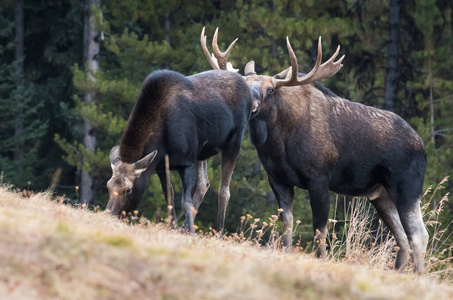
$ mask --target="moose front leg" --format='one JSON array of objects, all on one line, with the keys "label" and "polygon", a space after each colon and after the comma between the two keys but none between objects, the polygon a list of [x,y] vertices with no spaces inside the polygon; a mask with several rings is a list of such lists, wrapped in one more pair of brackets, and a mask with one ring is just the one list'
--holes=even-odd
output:
[{"label": "moose front leg", "polygon": [[222,234],[224,229],[224,222],[226,213],[226,209],[230,198],[230,193],[229,188],[232,176],[237,159],[240,149],[240,143],[242,139],[240,139],[239,143],[235,143],[225,149],[222,153],[222,168],[221,181],[219,189],[218,198],[218,216],[217,229],[220,234]]},{"label": "moose front leg", "polygon": [[327,227],[329,208],[330,204],[329,189],[328,181],[327,177],[322,177],[310,181],[308,188],[310,199],[310,203],[312,210],[313,221],[314,239],[314,249],[315,249],[317,258],[325,259],[327,254],[326,249]]},{"label": "moose front leg", "polygon": [[191,234],[195,234],[194,225],[194,219],[197,212],[196,208],[196,204],[193,198],[194,193],[197,185],[197,165],[193,164],[181,170],[180,171],[180,175],[182,182],[183,188],[182,207],[186,217],[187,225],[187,229]]},{"label": "moose front leg", "polygon": [[277,199],[279,206],[283,211],[281,213],[282,226],[283,236],[283,242],[286,252],[290,250],[292,245],[293,227],[293,207],[294,191],[294,187],[277,182],[274,178],[269,175],[269,182],[274,193]]}]

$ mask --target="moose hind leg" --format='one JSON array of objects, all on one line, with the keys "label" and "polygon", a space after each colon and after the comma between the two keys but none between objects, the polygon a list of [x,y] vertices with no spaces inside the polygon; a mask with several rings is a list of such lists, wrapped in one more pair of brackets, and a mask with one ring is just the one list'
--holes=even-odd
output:
[{"label": "moose hind leg", "polygon": [[408,259],[410,251],[410,246],[405,232],[403,227],[397,210],[395,205],[385,189],[381,187],[380,193],[379,197],[371,201],[371,202],[377,211],[379,215],[387,227],[389,228],[393,235],[399,248],[397,252],[394,268],[397,270],[402,270]]},{"label": "moose hind leg", "polygon": [[196,208],[198,210],[201,204],[206,193],[210,186],[210,184],[207,171],[207,160],[202,160],[204,161],[198,161],[197,178],[198,178],[197,182],[197,186],[193,197]]},{"label": "moose hind leg", "polygon": [[195,164],[194,164],[180,170],[180,175],[182,182],[183,187],[182,206],[184,212],[186,217],[187,225],[187,229],[190,233],[195,234],[194,223],[194,219],[197,212],[193,197],[195,189],[197,185],[197,168]]},{"label": "moose hind leg", "polygon": [[412,257],[414,265],[414,273],[423,273],[424,269],[424,259],[428,242],[429,236],[423,222],[420,206],[420,200],[418,199],[412,202],[411,201],[399,202],[397,200],[397,206],[403,228],[404,227],[412,252]]},{"label": "moose hind leg", "polygon": [[[197,168],[198,166],[197,173],[198,177],[197,184],[195,192],[193,196],[193,201],[195,204],[195,209],[198,211],[201,204],[206,193],[209,188],[210,184],[208,177],[207,170],[207,160],[203,160],[205,161],[198,161],[198,163]],[[188,223],[186,218],[183,224],[183,228],[188,228]]]},{"label": "moose hind leg", "polygon": [[310,198],[310,203],[312,210],[313,219],[314,241],[314,249],[316,250],[316,254],[317,258],[325,259],[327,254],[326,248],[327,228],[328,217],[330,204],[329,189],[328,181],[327,177],[322,177],[310,181],[308,189]]}]

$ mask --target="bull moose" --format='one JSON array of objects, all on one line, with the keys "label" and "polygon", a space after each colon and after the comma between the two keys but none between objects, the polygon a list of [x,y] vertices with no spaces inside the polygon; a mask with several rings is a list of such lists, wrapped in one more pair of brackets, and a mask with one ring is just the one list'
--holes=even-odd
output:
[{"label": "bull moose", "polygon": [[[165,70],[152,72],[144,82],[121,139],[120,145],[111,150],[110,156],[113,172],[112,178],[108,181],[109,199],[107,207],[115,215],[135,209],[142,195],[150,174],[156,172],[159,176],[165,196],[168,183],[165,174],[165,155],[169,156],[169,169],[178,171],[183,185],[182,207],[186,217],[187,229],[194,234],[194,218],[207,188],[206,166],[203,161],[221,151],[222,171],[218,199],[219,204],[217,225],[219,232],[223,229],[226,209],[230,196],[229,187],[234,167],[238,157],[244,132],[249,120],[259,104],[259,94],[253,96],[243,77],[238,74],[221,70],[208,71],[186,77],[176,72]],[[226,62],[229,54],[235,42],[224,52],[218,51],[219,63]],[[173,204],[172,215],[176,218]]]},{"label": "bull moose", "polygon": [[[420,201],[426,165],[426,155],[422,138],[400,117],[393,113],[346,100],[336,95],[316,81],[331,77],[339,71],[344,56],[335,62],[340,47],[329,60],[322,64],[321,37],[318,44],[318,56],[314,67],[308,74],[299,74],[297,58],[287,38],[291,67],[274,76],[256,75],[253,60],[247,64],[244,71],[246,81],[253,92],[259,94],[261,103],[256,115],[250,122],[251,140],[257,150],[259,158],[268,175],[270,185],[283,212],[281,213],[284,245],[290,248],[292,241],[294,186],[308,190],[312,209],[316,254],[320,258],[325,258],[328,215],[330,206],[329,191],[350,196],[363,196],[369,199],[393,234],[399,249],[396,256],[395,269],[400,269],[405,265],[411,249],[415,272],[423,272],[423,259],[429,237],[423,222],[420,207]],[[202,32],[201,42],[209,62],[214,69],[220,68],[209,55]],[[217,42],[217,30],[213,40]]]}]

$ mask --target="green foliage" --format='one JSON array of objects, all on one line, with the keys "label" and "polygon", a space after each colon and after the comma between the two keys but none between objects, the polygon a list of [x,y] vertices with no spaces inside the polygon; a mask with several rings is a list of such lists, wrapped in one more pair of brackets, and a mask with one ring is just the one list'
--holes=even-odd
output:
[{"label": "green foliage", "polygon": [[[3,28],[0,31],[0,38],[6,42],[0,45],[0,51],[2,54],[0,73],[0,169],[4,177],[8,181],[20,187],[25,187],[31,182],[36,180],[38,175],[37,168],[41,165],[38,156],[38,151],[40,144],[40,140],[46,133],[48,126],[48,121],[40,115],[43,109],[44,103],[39,97],[36,85],[28,80],[22,78],[18,78],[15,71],[18,65],[18,61],[7,61],[13,57],[14,45],[12,41],[13,35],[13,23],[1,15],[0,22]],[[18,119],[22,120],[23,124],[23,128],[19,133],[17,130]],[[19,150],[23,154],[19,161],[14,160],[16,154]]]},{"label": "green foliage", "polygon": [[83,144],[73,140],[72,144],[63,139],[57,134],[55,136],[55,141],[67,154],[62,158],[69,164],[75,166],[80,170],[89,171],[93,173],[93,175],[98,176],[102,175],[107,176],[111,170],[110,169],[110,162],[108,156],[110,149],[104,150],[98,149],[94,152],[87,150]]},{"label": "green foliage", "polygon": [[428,36],[433,35],[434,27],[443,24],[439,8],[436,4],[437,0],[419,0],[414,2],[416,3],[414,17],[414,19],[417,26],[420,30],[424,36]]},{"label": "green foliage", "polygon": [[[30,184],[32,189],[44,189],[48,187],[52,176],[59,168],[63,169],[60,184],[55,188],[59,192],[65,192],[60,188],[73,180],[73,170],[60,159],[62,152],[53,141],[54,134],[58,133],[70,138],[70,132],[66,131],[71,121],[71,106],[68,102],[72,87],[69,66],[75,63],[79,58],[82,27],[79,19],[82,8],[79,1],[71,0],[62,2],[49,1],[43,2],[26,2],[24,8],[25,45],[24,78],[21,82],[14,77],[14,70],[17,62],[14,62],[15,34],[14,27],[14,1],[5,1],[0,4],[0,54],[0,170],[4,175],[5,180],[23,188]],[[24,129],[20,136],[14,135],[17,112],[22,110]],[[13,160],[16,150],[14,145],[22,145],[23,157],[14,164]]]}]

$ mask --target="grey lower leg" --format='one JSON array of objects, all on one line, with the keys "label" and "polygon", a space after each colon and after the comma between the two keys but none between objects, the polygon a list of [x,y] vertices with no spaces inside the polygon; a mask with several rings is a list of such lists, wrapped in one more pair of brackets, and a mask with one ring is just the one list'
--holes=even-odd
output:
[{"label": "grey lower leg", "polygon": [[394,268],[397,270],[402,270],[408,259],[410,251],[410,246],[405,232],[403,227],[396,207],[388,194],[384,189],[380,195],[377,199],[370,201],[376,209],[380,216],[383,221],[392,233],[399,248],[397,252]]},{"label": "grey lower leg", "polygon": [[218,215],[217,230],[222,234],[224,227],[224,222],[226,213],[226,209],[230,198],[230,193],[229,188],[232,176],[236,161],[237,156],[233,155],[228,155],[224,152],[222,155],[222,173],[218,196]]},{"label": "grey lower leg", "polygon": [[186,216],[187,226],[188,231],[193,234],[195,233],[194,224],[194,220],[196,213],[195,202],[194,204],[193,197],[194,191],[196,187],[197,183],[197,168],[195,164],[191,166],[187,167],[184,170],[180,171],[180,176],[182,181],[183,187],[182,207]]},{"label": "grey lower leg", "polygon": [[424,225],[421,213],[420,204],[420,200],[416,200],[414,203],[397,205],[402,225],[406,233],[412,252],[412,257],[414,264],[414,273],[423,273],[424,269],[424,257],[425,255],[429,237],[428,233]]},{"label": "grey lower leg", "polygon": [[197,186],[193,197],[196,208],[198,210],[208,189],[210,185],[207,172],[207,161],[205,160],[203,161],[198,161],[197,170]]},{"label": "grey lower leg", "polygon": [[293,214],[292,209],[288,208],[283,208],[284,210],[281,214],[282,222],[283,240],[283,244],[286,250],[288,251],[290,250],[292,245],[293,231]]},{"label": "grey lower leg", "polygon": [[[198,176],[197,185],[195,192],[193,196],[193,200],[195,204],[195,208],[197,212],[210,185],[207,172],[207,160],[203,160],[205,161],[198,161],[197,168],[197,172]],[[187,228],[188,224],[187,223],[187,219],[186,219],[183,224],[183,228]]]}]

